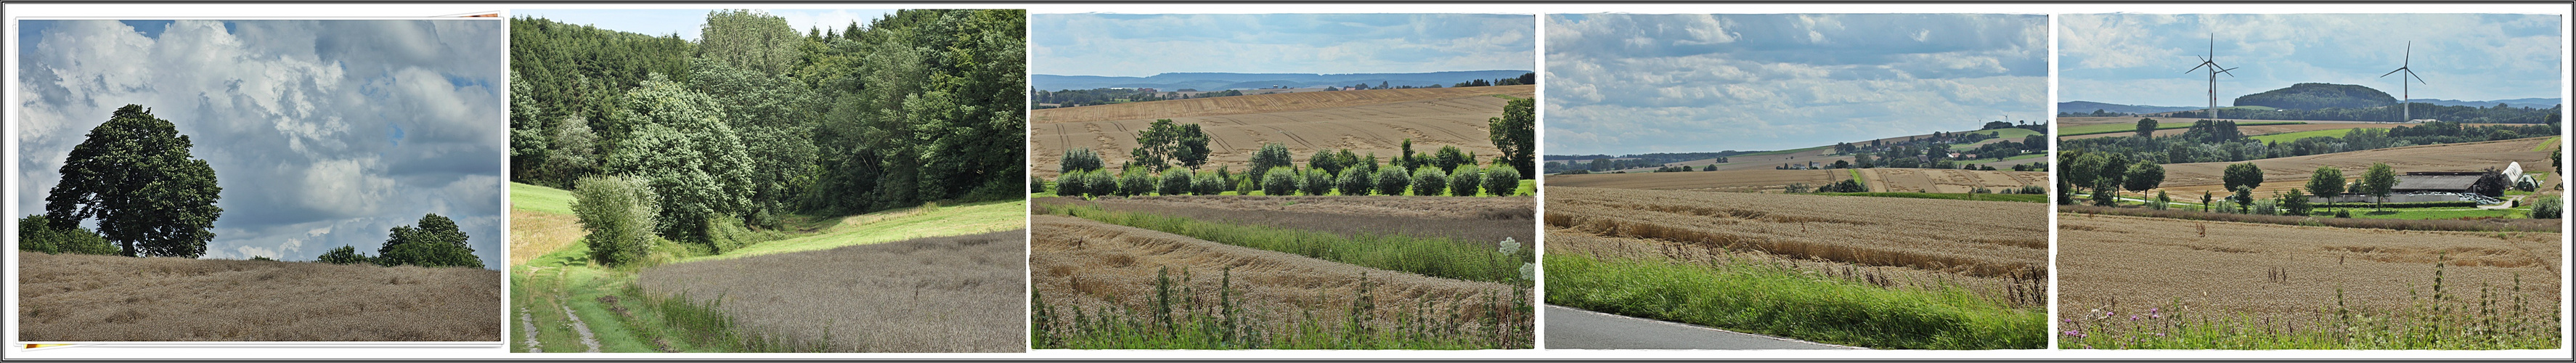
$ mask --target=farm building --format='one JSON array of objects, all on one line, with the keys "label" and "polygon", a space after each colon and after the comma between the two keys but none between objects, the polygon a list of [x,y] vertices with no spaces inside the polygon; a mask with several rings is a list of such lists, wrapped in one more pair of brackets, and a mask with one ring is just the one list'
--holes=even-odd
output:
[{"label": "farm building", "polygon": [[2397,176],[2397,184],[2392,190],[2398,193],[2428,192],[2461,193],[2468,192],[2474,184],[2484,172],[2466,171],[2468,172],[2410,172]]}]

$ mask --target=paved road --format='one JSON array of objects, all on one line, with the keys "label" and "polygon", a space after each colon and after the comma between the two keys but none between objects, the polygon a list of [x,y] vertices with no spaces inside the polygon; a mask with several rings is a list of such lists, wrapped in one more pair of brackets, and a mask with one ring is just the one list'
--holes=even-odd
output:
[{"label": "paved road", "polygon": [[1755,334],[1742,333],[1684,324],[1608,314],[1552,305],[1545,306],[1545,349],[1862,349],[1853,347],[1801,341]]}]

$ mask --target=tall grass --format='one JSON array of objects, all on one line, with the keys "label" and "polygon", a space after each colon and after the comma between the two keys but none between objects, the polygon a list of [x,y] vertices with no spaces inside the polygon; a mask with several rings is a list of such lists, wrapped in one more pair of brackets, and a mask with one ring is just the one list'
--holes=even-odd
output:
[{"label": "tall grass", "polygon": [[[1141,311],[1112,306],[1090,311],[1080,306],[1051,307],[1042,293],[1031,292],[1031,344],[1038,349],[1527,349],[1534,333],[1527,290],[1513,288],[1508,302],[1499,297],[1453,310],[1433,309],[1427,300],[1411,307],[1379,305],[1371,293],[1372,282],[1364,274],[1350,301],[1340,308],[1340,319],[1318,318],[1311,309],[1292,321],[1264,321],[1248,308],[1242,291],[1233,286],[1230,268],[1221,273],[1215,300],[1206,299],[1190,282],[1192,275],[1184,269],[1176,282],[1168,267],[1158,270],[1151,304]],[[1393,314],[1393,319],[1375,318]]]},{"label": "tall grass", "polygon": [[2465,293],[2444,284],[2443,262],[2436,262],[2428,297],[2410,289],[2406,307],[2374,308],[2348,303],[2340,288],[2330,306],[2321,305],[2310,315],[2281,319],[2259,318],[2243,314],[2197,313],[2177,302],[2140,311],[2095,309],[2061,320],[2060,347],[2068,349],[2435,349],[2458,350],[2506,349],[2555,349],[2561,346],[2556,301],[2534,301],[2523,291],[2518,274],[2513,285],[2500,288],[2480,283],[2473,301]]},{"label": "tall grass", "polygon": [[1078,205],[1041,205],[1033,212],[1083,218],[1102,222],[1170,233],[1227,244],[1281,252],[1354,265],[1453,279],[1523,285],[1529,283],[1520,273],[1523,265],[1535,259],[1534,248],[1514,248],[1508,251],[1456,239],[1395,234],[1360,233],[1348,236],[1324,232],[1263,226],[1217,223],[1176,216],[1107,210],[1099,207]]},{"label": "tall grass", "polygon": [[2014,303],[1982,296],[1963,288],[1911,289],[1882,287],[1870,283],[1823,276],[1781,266],[1723,260],[1696,264],[1654,259],[1603,259],[1571,254],[1547,254],[1544,263],[1547,275],[1547,299],[1550,303],[1616,314],[1703,325],[1828,343],[1879,348],[1928,349],[2043,349],[2047,329],[2045,309],[2013,307]]}]

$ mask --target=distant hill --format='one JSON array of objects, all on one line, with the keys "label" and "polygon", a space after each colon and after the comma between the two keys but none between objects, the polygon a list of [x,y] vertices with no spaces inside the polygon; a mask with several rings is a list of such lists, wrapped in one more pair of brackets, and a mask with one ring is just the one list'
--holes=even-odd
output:
[{"label": "distant hill", "polygon": [[2384,92],[2364,86],[2356,85],[2319,83],[2298,83],[2289,87],[2241,96],[2235,99],[2233,104],[2237,106],[2263,106],[2283,109],[2306,110],[2333,108],[2364,108],[2397,104],[2396,98]]},{"label": "distant hill", "polygon": [[2121,114],[2134,113],[2145,114],[2200,109],[2205,107],[2187,106],[2157,106],[2113,104],[2087,101],[2072,101],[2068,102],[2058,102],[2057,111],[2063,113],[2089,113],[2098,110],[2110,113]]},{"label": "distant hill", "polygon": [[2500,102],[2510,107],[2525,107],[2539,109],[2551,108],[2563,104],[2560,98],[2520,98],[2514,99],[2483,101],[2463,101],[2443,99],[2411,99],[2412,102],[2445,106],[2492,107]]},{"label": "distant hill", "polygon": [[1520,70],[1487,70],[1418,73],[1316,74],[1270,73],[1167,73],[1144,77],[1032,75],[1031,87],[1038,90],[1080,90],[1102,88],[1155,88],[1165,91],[1192,89],[1206,91],[1267,88],[1278,86],[1293,88],[1334,86],[1345,87],[1364,83],[1374,87],[1380,85],[1425,87],[1435,85],[1446,87],[1462,82],[1481,79],[1487,80],[1518,77],[1532,71]]}]

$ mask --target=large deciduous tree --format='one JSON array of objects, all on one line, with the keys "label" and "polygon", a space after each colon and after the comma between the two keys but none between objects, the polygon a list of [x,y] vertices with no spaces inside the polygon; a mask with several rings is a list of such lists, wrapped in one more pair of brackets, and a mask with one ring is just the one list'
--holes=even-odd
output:
[{"label": "large deciduous tree", "polygon": [[1514,168],[1518,175],[1535,176],[1535,151],[1537,147],[1535,140],[1535,132],[1534,99],[1514,98],[1505,105],[1502,116],[1489,119],[1489,138],[1502,153],[1497,158],[1500,163]]},{"label": "large deciduous tree", "polygon": [[2374,163],[2365,173],[2360,183],[2361,191],[2374,197],[2374,208],[2380,207],[2378,203],[2384,202],[2386,196],[2390,195],[2398,182],[2396,176],[2397,174],[2392,167],[2384,163]]},{"label": "large deciduous tree", "polygon": [[2241,187],[2248,189],[2258,188],[2264,181],[2263,171],[2253,163],[2239,163],[2227,165],[2223,170],[2222,175],[2223,186],[2229,190],[2235,190]]},{"label": "large deciduous tree", "polygon": [[705,227],[709,218],[740,218],[751,208],[754,183],[750,169],[754,165],[732,127],[720,119],[722,114],[710,98],[658,77],[654,77],[628,92],[621,113],[625,119],[641,122],[641,126],[607,158],[606,173],[644,177],[652,189],[660,198],[659,235],[672,240],[706,243]]},{"label": "large deciduous tree", "polygon": [[60,170],[61,180],[46,197],[47,222],[56,230],[80,229],[83,220],[97,217],[99,234],[121,246],[121,256],[200,257],[215,234],[210,229],[223,210],[215,204],[220,197],[216,174],[206,161],[192,157],[189,149],[193,144],[187,136],[179,134],[172,122],[155,117],[142,106],[129,104],[114,111],[109,121],[91,130],[86,139],[72,150]]},{"label": "large deciduous tree", "polygon": [[400,265],[413,265],[427,267],[482,267],[483,263],[468,244],[469,236],[460,230],[453,220],[433,213],[426,215],[418,221],[416,226],[399,226],[391,229],[387,240],[378,251],[378,256],[374,259],[377,264],[389,266]]}]

